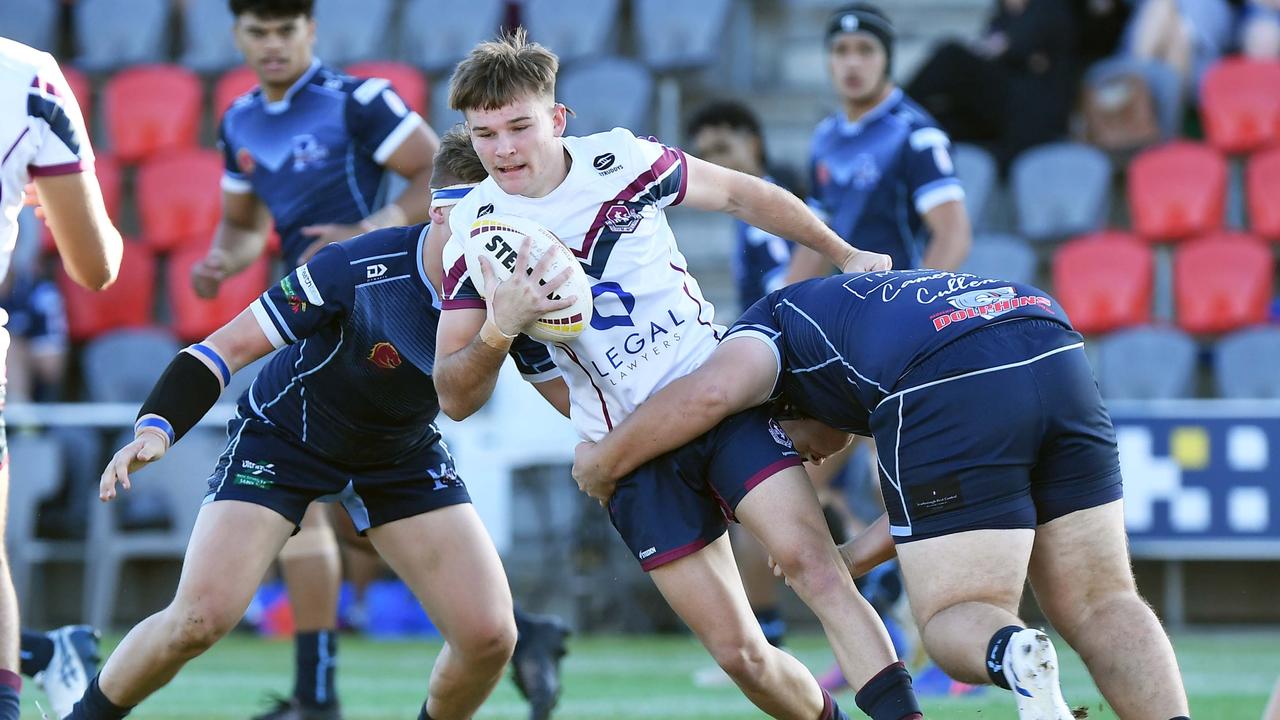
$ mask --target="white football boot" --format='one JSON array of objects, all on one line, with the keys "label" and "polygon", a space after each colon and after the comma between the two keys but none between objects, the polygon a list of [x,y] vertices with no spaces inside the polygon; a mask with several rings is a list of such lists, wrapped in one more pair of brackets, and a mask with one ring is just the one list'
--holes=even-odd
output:
[{"label": "white football boot", "polygon": [[1005,650],[1003,661],[1003,673],[1016,699],[1020,720],[1074,720],[1074,715],[1064,701],[1059,684],[1059,668],[1056,652],[1050,638],[1042,631],[1032,628],[1025,628],[1013,634]]},{"label": "white football boot", "polygon": [[34,677],[35,682],[44,690],[55,717],[62,718],[70,714],[75,703],[79,701],[87,688],[90,680],[97,673],[99,636],[96,630],[86,625],[70,625],[48,632],[47,636],[53,641],[54,651],[48,666]]}]

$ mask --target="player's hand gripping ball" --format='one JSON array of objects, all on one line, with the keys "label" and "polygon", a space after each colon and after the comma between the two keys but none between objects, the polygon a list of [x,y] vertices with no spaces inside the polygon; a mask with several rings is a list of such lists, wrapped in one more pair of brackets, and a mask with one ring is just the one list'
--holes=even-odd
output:
[{"label": "player's hand gripping ball", "polygon": [[573,296],[577,299],[568,307],[543,314],[527,331],[530,336],[542,341],[553,342],[573,339],[583,332],[590,320],[593,306],[590,280],[574,255],[552,232],[538,222],[513,215],[490,214],[475,219],[463,248],[470,277],[481,297],[489,297],[480,263],[482,257],[487,258],[500,283],[511,277],[516,266],[517,255],[527,236],[530,242],[528,264],[531,269],[538,266],[546,253],[552,253],[552,259],[539,281],[544,284],[558,275],[567,268],[571,272],[568,281],[547,295],[550,300]]}]

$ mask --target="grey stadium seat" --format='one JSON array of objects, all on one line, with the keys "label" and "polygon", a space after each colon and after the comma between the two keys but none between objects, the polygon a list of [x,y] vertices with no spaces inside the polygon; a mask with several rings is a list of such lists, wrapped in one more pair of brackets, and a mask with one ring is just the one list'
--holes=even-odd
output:
[{"label": "grey stadium seat", "polygon": [[400,25],[400,52],[404,60],[414,64],[433,74],[451,72],[455,64],[465,56],[475,44],[494,37],[502,21],[505,8],[504,0],[412,0],[405,6]]},{"label": "grey stadium seat", "polygon": [[619,10],[619,0],[525,0],[523,7],[523,24],[528,29],[530,38],[552,49],[559,57],[563,66],[582,58],[603,55],[610,51],[608,43],[612,43]]},{"label": "grey stadium seat", "polygon": [[117,330],[98,337],[88,343],[82,357],[84,380],[89,400],[96,402],[140,402],[144,400],[163,370],[179,349],[178,341],[168,331],[159,329]]},{"label": "grey stadium seat", "polygon": [[714,64],[719,56],[721,43],[731,6],[730,0],[644,0],[632,3],[635,46],[640,57],[653,71],[658,73],[701,68]]},{"label": "grey stadium seat", "polygon": [[1183,106],[1182,80],[1174,69],[1163,63],[1122,56],[1116,56],[1099,61],[1089,67],[1084,77],[1084,83],[1091,86],[1100,85],[1115,77],[1130,73],[1140,75],[1146,82],[1152,96],[1163,140],[1178,136]]},{"label": "grey stadium seat", "polygon": [[1174,328],[1143,327],[1119,331],[1105,337],[1099,342],[1096,371],[1103,396],[1112,399],[1133,399],[1137,400],[1182,398],[1191,396],[1197,359],[1197,347],[1193,340],[1184,333]]},{"label": "grey stadium seat", "polygon": [[1015,158],[1010,171],[1011,186],[1017,213],[1019,234],[1033,240],[1054,240],[1098,230],[1105,224],[1110,210],[1112,169],[1108,157],[1099,149],[1078,143],[1058,142],[1031,148]]},{"label": "grey stadium seat", "polygon": [[76,58],[76,64],[90,71],[108,71],[127,65],[161,62],[165,59],[170,2],[166,0],[81,0],[75,4],[75,29],[77,44],[81,54]]},{"label": "grey stadium seat", "polygon": [[1035,253],[1026,241],[1011,235],[993,235],[979,235],[974,241],[968,257],[960,268],[964,272],[1021,283],[1034,284],[1036,273],[1037,258]]},{"label": "grey stadium seat", "polygon": [[58,442],[53,437],[14,432],[8,438],[11,480],[8,490],[8,518],[5,530],[11,570],[21,609],[28,612],[35,567],[46,562],[79,559],[83,557],[83,543],[63,540],[55,541],[37,539],[36,532],[39,504],[58,492],[63,474],[63,460]]},{"label": "grey stadium seat", "polygon": [[184,4],[183,51],[180,62],[195,71],[209,73],[225,70],[240,63],[241,57],[234,43],[233,34],[234,17],[231,13],[226,0],[186,0]]},{"label": "grey stadium seat", "polygon": [[998,181],[996,162],[989,152],[978,146],[966,143],[960,143],[952,146],[950,154],[955,168],[955,173],[965,191],[965,205],[971,224],[976,229],[983,227],[983,218],[990,200]]},{"label": "grey stadium seat", "polygon": [[1216,345],[1214,355],[1214,372],[1218,394],[1222,397],[1235,399],[1280,398],[1280,327],[1261,327],[1240,331],[1219,340]]},{"label": "grey stadium seat", "polygon": [[378,57],[387,57],[390,49],[387,45],[393,6],[391,0],[316,0],[315,13],[317,32],[316,55],[330,65],[337,66]]},{"label": "grey stadium seat", "polygon": [[647,133],[653,86],[652,77],[642,65],[624,58],[604,58],[589,62],[581,62],[561,73],[557,85],[558,98],[576,113],[570,118],[566,135],[586,135],[609,130],[615,127],[624,127],[641,136]]},{"label": "grey stadium seat", "polygon": [[4,0],[0,5],[0,35],[44,51],[51,52],[56,50],[59,3],[48,0]]}]

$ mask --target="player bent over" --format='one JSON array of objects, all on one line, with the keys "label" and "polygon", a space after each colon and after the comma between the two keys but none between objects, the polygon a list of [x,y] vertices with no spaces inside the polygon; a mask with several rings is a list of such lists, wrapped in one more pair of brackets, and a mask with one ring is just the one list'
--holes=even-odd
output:
[{"label": "player bent over", "polygon": [[[238,622],[263,576],[313,500],[347,490],[343,503],[355,524],[417,596],[447,640],[431,673],[428,697],[418,717],[450,720],[470,718],[502,675],[516,640],[511,596],[500,561],[433,422],[439,410],[431,376],[439,303],[426,266],[428,224],[377,231],[326,247],[203,342],[187,347],[172,361],[141,408],[134,441],[118,451],[102,475],[100,498],[113,499],[117,483],[128,489],[130,473],[157,459],[209,410],[236,369],[280,347],[243,396],[228,427],[229,442],[209,480],[209,489],[194,528],[173,603],[131,629],[74,709],[70,718],[119,718],[166,683],[191,659],[208,649]],[[544,348],[533,343],[529,352],[513,351],[523,372],[540,386],[560,384]]]},{"label": "player bent over", "polygon": [[1077,334],[1057,302],[1035,287],[958,273],[918,270],[843,275],[800,283],[769,294],[745,312],[707,363],[648,400],[597,444],[579,446],[574,474],[597,498],[614,495],[615,480],[741,411],[777,399],[799,416],[817,420],[795,437],[797,444],[842,445],[850,432],[875,437],[887,515],[840,551],[857,575],[897,552],[911,605],[929,655],[953,677],[969,683],[990,683],[1013,690],[1022,720],[1072,720],[1059,688],[1056,655],[1047,635],[1026,627],[1016,614],[1027,576],[1050,622],[1081,655],[1106,700],[1121,719],[1186,720],[1189,709],[1173,650],[1157,618],[1135,589],[1123,522],[1121,479],[1115,437]]}]

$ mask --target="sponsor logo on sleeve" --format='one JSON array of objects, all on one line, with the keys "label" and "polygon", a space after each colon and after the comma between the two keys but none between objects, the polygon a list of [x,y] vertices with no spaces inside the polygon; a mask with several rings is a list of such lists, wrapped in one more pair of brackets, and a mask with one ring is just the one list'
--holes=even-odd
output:
[{"label": "sponsor logo on sleeve", "polygon": [[297,292],[290,277],[286,276],[281,280],[280,285],[291,310],[295,314],[307,311],[307,304]]},{"label": "sponsor logo on sleeve", "polygon": [[316,306],[323,306],[324,300],[306,264],[297,269],[297,275],[304,294],[308,302]]}]

